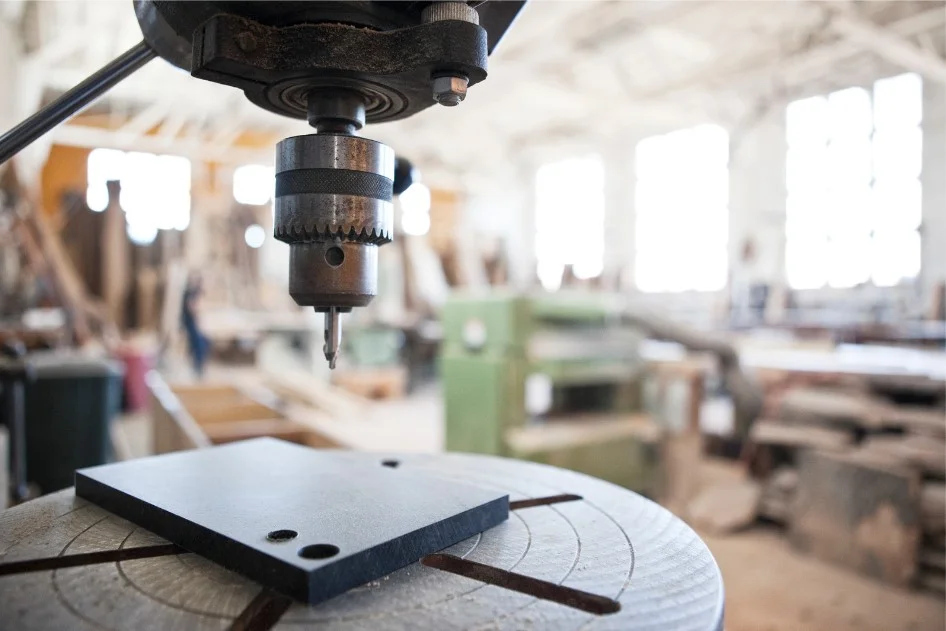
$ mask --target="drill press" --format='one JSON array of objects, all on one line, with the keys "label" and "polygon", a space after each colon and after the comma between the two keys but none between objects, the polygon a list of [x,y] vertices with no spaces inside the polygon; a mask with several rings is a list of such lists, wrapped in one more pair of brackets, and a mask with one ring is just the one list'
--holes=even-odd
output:
[{"label": "drill press", "polygon": [[[263,629],[313,625],[352,629],[532,628],[722,629],[723,589],[719,570],[708,549],[691,529],[657,505],[616,486],[554,467],[481,456],[449,455],[378,455],[353,452],[303,456],[339,470],[333,482],[318,484],[317,467],[297,466],[277,454],[248,470],[244,456],[223,463],[203,462],[221,455],[209,449],[137,461],[146,469],[144,492],[121,495],[133,505],[177,482],[171,499],[192,501],[179,514],[212,521],[215,529],[167,528],[167,535],[207,556],[198,557],[123,519],[65,490],[0,515],[10,535],[1,538],[0,617],[11,629],[62,628],[219,627]],[[0,163],[158,55],[199,78],[238,87],[254,104],[276,113],[308,121],[317,133],[285,139],[277,145],[275,237],[290,244],[290,293],[298,303],[326,313],[326,354],[333,363],[341,336],[340,313],[369,303],[376,291],[377,248],[392,239],[393,150],[355,134],[364,124],[402,119],[432,105],[458,106],[469,88],[486,77],[486,59],[524,3],[520,2],[272,2],[135,0],[135,12],[145,40],[0,138]],[[381,519],[352,519],[391,502],[387,489],[400,490],[410,501],[430,498],[411,478],[419,474],[436,486],[461,481],[512,498],[513,518],[472,528],[482,532],[375,581],[390,569],[367,558],[368,577],[347,572],[345,585],[369,581],[313,609],[276,592],[287,571],[264,572],[265,587],[205,559],[229,564],[237,551],[261,548],[312,568],[352,553],[344,543],[390,521],[399,501]],[[417,558],[425,553],[396,544],[402,537],[378,536],[379,559],[390,564],[391,550]],[[213,486],[229,478],[228,470],[264,489],[247,495],[244,484]],[[312,488],[343,496],[311,510]],[[248,525],[247,544],[236,548],[225,533]],[[414,544],[420,530],[409,526],[417,516],[398,522]],[[328,523],[342,541],[316,541]],[[172,523],[161,506],[149,505],[158,516],[155,527]],[[261,458],[267,451],[245,442],[238,446]],[[199,460],[197,469],[182,470],[179,457]],[[436,526],[436,515],[421,515],[424,526]],[[296,535],[316,545],[291,547]],[[258,498],[266,498],[273,510],[260,510]],[[437,527],[458,539],[468,534]],[[350,482],[362,492],[344,492]]]},{"label": "drill press", "polygon": [[455,106],[465,99],[468,88],[485,79],[488,57],[525,2],[516,1],[467,2],[300,2],[135,0],[134,9],[145,40],[0,138],[0,163],[157,56],[191,73],[194,77],[239,88],[253,104],[278,114],[307,121],[317,133],[284,139],[276,146],[275,238],[290,244],[290,294],[298,304],[325,313],[325,357],[334,368],[341,339],[341,314],[368,304],[377,292],[378,247],[392,240],[394,155],[390,147],[355,135],[365,124],[401,120],[433,105]]}]

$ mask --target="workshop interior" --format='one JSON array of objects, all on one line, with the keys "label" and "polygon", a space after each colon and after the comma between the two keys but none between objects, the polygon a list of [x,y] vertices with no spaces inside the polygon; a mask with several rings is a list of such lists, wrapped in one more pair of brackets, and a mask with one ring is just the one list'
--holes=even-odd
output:
[{"label": "workshop interior", "polygon": [[0,0],[0,629],[553,629],[939,631],[946,625],[946,4],[941,0],[481,0],[469,1]]}]

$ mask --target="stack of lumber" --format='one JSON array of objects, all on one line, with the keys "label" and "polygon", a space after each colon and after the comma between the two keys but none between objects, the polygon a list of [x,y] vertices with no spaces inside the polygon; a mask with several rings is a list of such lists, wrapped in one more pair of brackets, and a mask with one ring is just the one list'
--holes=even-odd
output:
[{"label": "stack of lumber", "polygon": [[921,587],[941,593],[946,592],[946,484],[929,480],[922,485],[920,498],[921,536],[921,545],[919,555],[919,569],[916,581]]},{"label": "stack of lumber", "polygon": [[239,387],[229,384],[167,385],[156,372],[148,375],[148,385],[152,398],[153,449],[156,454],[203,447],[264,436],[273,437],[312,447],[323,448],[343,447],[339,442],[311,426],[288,416],[282,410]]},{"label": "stack of lumber", "polygon": [[946,424],[943,395],[931,384],[895,383],[883,379],[881,388],[845,377],[829,385],[820,378],[817,385],[807,382],[779,388],[774,398],[767,399],[766,412],[750,432],[750,469],[763,485],[758,515],[785,525],[794,548],[896,585],[917,585],[942,592],[946,583]]},{"label": "stack of lumber", "polygon": [[766,481],[763,487],[758,509],[759,515],[777,523],[785,524],[789,520],[798,485],[799,477],[797,467],[781,466]]},{"label": "stack of lumber", "polygon": [[389,367],[363,367],[340,369],[333,372],[332,381],[334,385],[351,393],[368,399],[381,400],[402,398],[405,394],[407,389],[408,377],[406,368],[402,366],[391,366]]},{"label": "stack of lumber", "polygon": [[909,586],[916,578],[920,539],[920,477],[917,471],[885,456],[864,450],[853,449],[843,453],[806,450],[799,457],[799,479],[789,522],[788,537],[795,549],[897,586]]}]

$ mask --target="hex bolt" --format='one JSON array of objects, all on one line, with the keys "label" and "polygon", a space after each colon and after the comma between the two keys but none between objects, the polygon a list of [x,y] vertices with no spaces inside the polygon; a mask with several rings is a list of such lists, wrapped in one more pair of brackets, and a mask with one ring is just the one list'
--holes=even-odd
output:
[{"label": "hex bolt", "polygon": [[[464,2],[448,2],[433,2],[422,11],[422,22],[426,24],[443,21],[461,21],[479,25],[478,11]],[[456,106],[465,99],[469,82],[467,77],[455,74],[444,73],[442,76],[438,76],[433,78],[433,97],[439,104],[450,107]]]},{"label": "hex bolt", "polygon": [[462,76],[455,75],[436,77],[433,80],[433,97],[439,104],[450,107],[456,106],[465,99],[468,86],[468,79]]}]

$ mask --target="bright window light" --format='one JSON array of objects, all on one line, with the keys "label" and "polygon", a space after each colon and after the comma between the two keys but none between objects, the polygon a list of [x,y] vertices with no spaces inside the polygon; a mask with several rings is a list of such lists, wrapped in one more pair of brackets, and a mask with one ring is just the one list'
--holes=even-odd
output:
[{"label": "bright window light", "polygon": [[102,212],[107,208],[108,196],[106,181],[121,181],[122,177],[125,153],[121,151],[101,148],[91,151],[88,157],[88,174],[87,178],[88,184],[86,199],[88,207],[95,212]]},{"label": "bright window light", "polygon": [[108,193],[107,186],[103,183],[93,185],[89,185],[86,194],[86,201],[88,208],[94,212],[102,212],[107,208],[108,202]]},{"label": "bright window light", "polygon": [[639,290],[647,292],[716,291],[726,286],[728,270],[728,237],[729,135],[722,127],[706,124],[645,139],[638,143],[635,154],[636,176],[635,201],[635,281]]},{"label": "bright window light", "polygon": [[141,245],[153,242],[158,230],[185,230],[189,226],[191,207],[191,163],[187,158],[138,152],[124,152],[108,149],[95,149],[88,156],[88,185],[86,200],[90,209],[99,213],[107,207],[108,197],[106,182],[116,180],[120,182],[121,188],[119,203],[126,216],[128,236],[137,244]]},{"label": "bright window light", "polygon": [[417,236],[424,235],[429,231],[431,223],[430,215],[431,201],[431,196],[429,188],[419,182],[415,182],[399,196],[401,211],[401,227],[406,234]]},{"label": "bright window light", "polygon": [[264,205],[269,203],[273,196],[275,179],[274,167],[262,165],[244,165],[235,169],[233,176],[233,196],[238,203],[250,205]]},{"label": "bright window light", "polygon": [[571,265],[575,277],[588,280],[601,274],[604,266],[604,226],[605,214],[604,191],[604,165],[600,156],[590,155],[545,164],[536,172],[536,228],[535,247],[537,262],[537,274],[542,285],[547,291],[556,291],[561,285],[565,265]]},{"label": "bright window light", "polygon": [[789,103],[786,112],[786,135],[788,146],[786,161],[786,272],[791,288],[850,287],[870,281],[879,286],[890,286],[917,276],[920,270],[920,228],[922,209],[920,176],[922,165],[922,79],[912,72],[876,81],[871,91],[857,87]]},{"label": "bright window light", "polygon": [[126,223],[126,231],[129,238],[135,245],[146,246],[154,242],[158,233],[158,229],[154,224],[147,221],[141,222]]},{"label": "bright window light", "polygon": [[263,227],[257,224],[253,224],[246,228],[244,235],[245,243],[251,248],[256,249],[261,247],[265,241],[266,233]]}]

